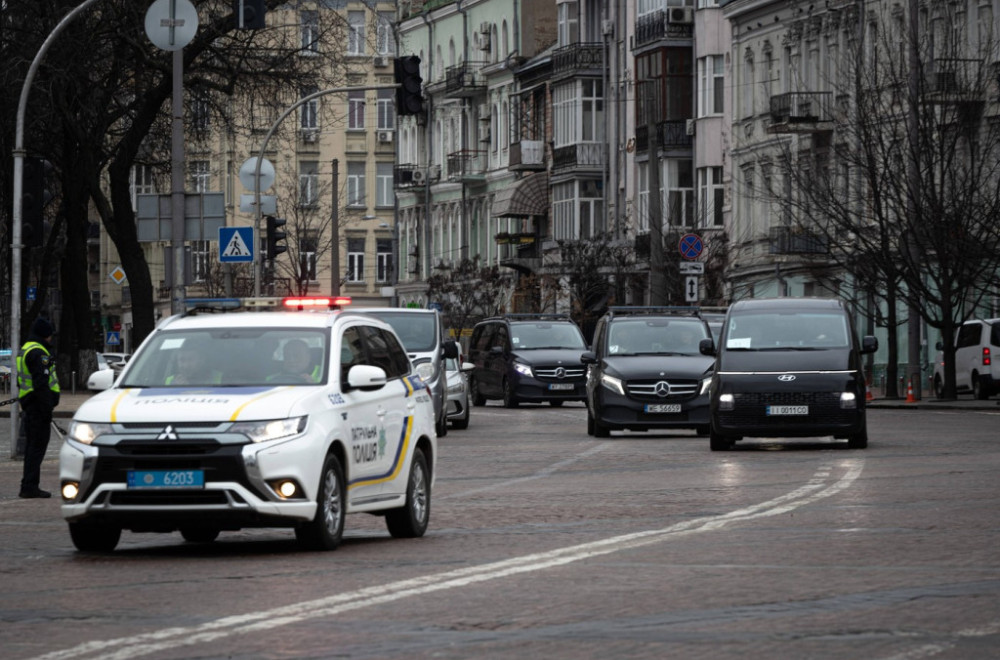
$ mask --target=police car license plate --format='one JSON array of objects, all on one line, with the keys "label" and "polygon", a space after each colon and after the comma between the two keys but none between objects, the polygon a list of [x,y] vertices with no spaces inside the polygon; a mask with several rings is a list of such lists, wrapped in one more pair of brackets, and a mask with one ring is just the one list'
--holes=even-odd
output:
[{"label": "police car license plate", "polygon": [[557,383],[555,384],[550,384],[548,387],[549,390],[559,390],[563,391],[568,390],[574,390],[574,385],[570,383]]},{"label": "police car license plate", "polygon": [[681,413],[681,404],[649,404],[645,406],[645,412],[650,413]]},{"label": "police car license plate", "polygon": [[155,488],[168,488],[172,489],[183,488],[204,488],[204,474],[202,470],[129,470],[127,476],[128,489]]},{"label": "police car license plate", "polygon": [[810,414],[807,405],[796,406],[779,405],[767,406],[766,413],[769,416],[783,416],[806,415]]}]

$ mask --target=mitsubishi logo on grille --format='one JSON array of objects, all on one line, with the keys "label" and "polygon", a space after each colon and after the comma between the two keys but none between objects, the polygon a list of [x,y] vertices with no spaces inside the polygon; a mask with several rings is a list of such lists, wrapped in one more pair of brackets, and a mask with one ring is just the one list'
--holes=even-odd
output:
[{"label": "mitsubishi logo on grille", "polygon": [[654,393],[659,397],[665,397],[669,396],[670,392],[670,384],[664,381],[660,381],[655,384],[654,389]]},{"label": "mitsubishi logo on grille", "polygon": [[565,378],[566,373],[564,368],[562,367],[557,367],[554,372],[556,378],[561,379]]},{"label": "mitsubishi logo on grille", "polygon": [[778,376],[778,380],[782,382],[790,382],[795,380],[796,376],[793,374],[782,374],[784,375]]},{"label": "mitsubishi logo on grille", "polygon": [[178,440],[178,436],[171,425],[169,425],[157,436],[156,440],[169,440],[174,441]]}]

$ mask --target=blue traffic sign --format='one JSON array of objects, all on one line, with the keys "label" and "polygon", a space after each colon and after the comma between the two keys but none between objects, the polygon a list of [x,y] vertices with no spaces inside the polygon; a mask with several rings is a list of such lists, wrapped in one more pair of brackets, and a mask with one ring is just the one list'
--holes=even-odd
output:
[{"label": "blue traffic sign", "polygon": [[120,335],[120,331],[106,331],[106,337],[105,344],[109,346],[117,346],[121,345]]},{"label": "blue traffic sign", "polygon": [[702,240],[698,235],[689,233],[682,236],[679,242],[679,251],[682,257],[686,259],[696,259],[701,255],[703,248],[703,244]]},{"label": "blue traffic sign", "polygon": [[254,227],[219,227],[219,259],[220,263],[254,262]]},{"label": "blue traffic sign", "polygon": [[27,301],[35,301],[37,297],[37,287],[30,286],[26,288],[26,295],[25,297]]}]

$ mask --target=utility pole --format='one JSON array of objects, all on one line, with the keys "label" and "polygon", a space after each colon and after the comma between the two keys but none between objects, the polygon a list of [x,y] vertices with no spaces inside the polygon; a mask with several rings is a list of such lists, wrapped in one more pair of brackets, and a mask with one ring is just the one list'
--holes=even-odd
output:
[{"label": "utility pole", "polygon": [[341,281],[340,250],[339,205],[339,159],[332,159],[332,202],[331,225],[332,240],[331,261],[331,296],[339,296],[341,292],[340,281]]}]

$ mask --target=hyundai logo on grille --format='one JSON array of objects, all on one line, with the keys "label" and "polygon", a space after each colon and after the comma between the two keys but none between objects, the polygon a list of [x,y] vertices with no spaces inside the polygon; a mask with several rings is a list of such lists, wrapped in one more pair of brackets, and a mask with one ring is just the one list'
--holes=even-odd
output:
[{"label": "hyundai logo on grille", "polygon": [[792,374],[782,374],[784,375],[778,376],[778,380],[782,382],[790,382],[795,380],[796,376]]},{"label": "hyundai logo on grille", "polygon": [[556,367],[554,374],[557,379],[561,379],[565,378],[566,372],[565,374],[565,369],[562,367],[558,367],[557,369]]},{"label": "hyundai logo on grille", "polygon": [[155,438],[158,440],[170,440],[174,441],[178,440],[178,437],[171,425],[169,425]]},{"label": "hyundai logo on grille", "polygon": [[664,381],[660,381],[655,384],[654,389],[654,393],[659,397],[665,397],[669,396],[670,392],[670,384]]}]

